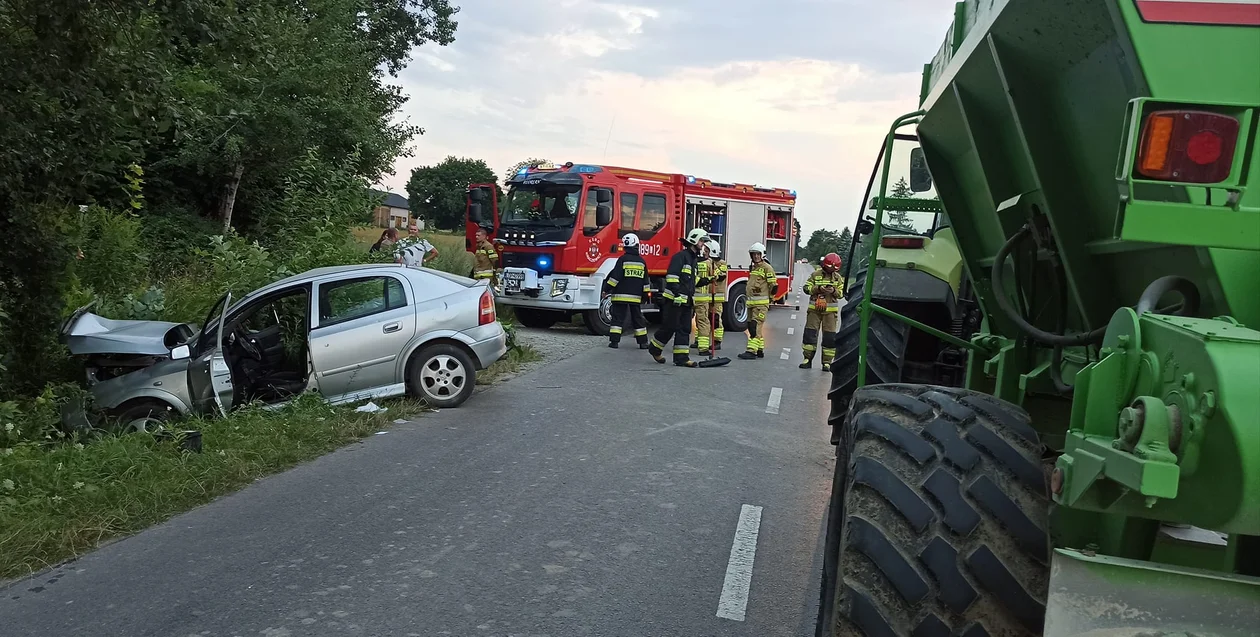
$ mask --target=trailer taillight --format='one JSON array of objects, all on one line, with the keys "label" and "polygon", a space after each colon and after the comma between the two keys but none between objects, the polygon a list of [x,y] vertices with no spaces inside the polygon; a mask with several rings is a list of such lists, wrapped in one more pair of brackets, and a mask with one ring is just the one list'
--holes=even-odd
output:
[{"label": "trailer taillight", "polygon": [[1150,112],[1143,124],[1140,142],[1137,166],[1139,174],[1152,179],[1188,183],[1217,183],[1225,180],[1231,172],[1239,127],[1238,119],[1213,112],[1184,110]]},{"label": "trailer taillight", "polygon": [[881,247],[885,248],[904,249],[920,249],[924,247],[925,239],[921,237],[886,236],[881,238]]},{"label": "trailer taillight", "polygon": [[480,296],[479,325],[486,325],[496,321],[495,305],[493,293],[488,289]]}]

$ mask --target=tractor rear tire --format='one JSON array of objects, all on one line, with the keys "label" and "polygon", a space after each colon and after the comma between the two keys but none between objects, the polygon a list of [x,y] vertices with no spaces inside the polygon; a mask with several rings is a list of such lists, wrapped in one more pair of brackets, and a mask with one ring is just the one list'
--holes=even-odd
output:
[{"label": "tractor rear tire", "polygon": [[[846,294],[847,301],[841,311],[840,324],[836,338],[836,358],[831,368],[832,376],[828,396],[832,407],[827,421],[833,427],[832,444],[836,444],[839,439],[837,427],[842,427],[849,407],[850,399],[857,388],[858,360],[860,337],[860,316],[858,312],[865,282],[865,270],[861,270],[852,280],[853,284]],[[904,323],[878,313],[872,313],[870,318],[866,367],[866,384],[895,383],[902,381],[902,370],[907,342],[912,328]]]},{"label": "tractor rear tire", "polygon": [[831,502],[829,506],[817,636],[874,635],[927,637],[1042,634],[1048,588],[1050,549],[1046,530],[1049,506],[1046,475],[1040,460],[1042,446],[1025,410],[976,391],[927,385],[888,384],[863,387],[855,393],[843,439],[838,447]]}]

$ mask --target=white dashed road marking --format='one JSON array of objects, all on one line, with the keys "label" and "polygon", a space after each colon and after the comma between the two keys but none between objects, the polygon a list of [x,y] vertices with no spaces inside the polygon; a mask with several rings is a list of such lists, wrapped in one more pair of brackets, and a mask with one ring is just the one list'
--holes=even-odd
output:
[{"label": "white dashed road marking", "polygon": [[789,359],[790,355],[790,348],[783,348],[779,359],[785,360]]},{"label": "white dashed road marking", "polygon": [[789,327],[787,330],[787,334],[790,335],[794,334],[794,327]]},{"label": "white dashed road marking", "polygon": [[722,591],[715,616],[736,621],[744,621],[750,586],[762,511],[762,507],[744,504],[742,506],[733,541]]},{"label": "white dashed road marking", "polygon": [[778,414],[782,395],[782,388],[775,387],[771,390],[767,405],[766,413],[774,414]]},{"label": "white dashed road marking", "polygon": [[791,314],[790,317],[791,320],[796,320],[797,318],[797,314]]}]

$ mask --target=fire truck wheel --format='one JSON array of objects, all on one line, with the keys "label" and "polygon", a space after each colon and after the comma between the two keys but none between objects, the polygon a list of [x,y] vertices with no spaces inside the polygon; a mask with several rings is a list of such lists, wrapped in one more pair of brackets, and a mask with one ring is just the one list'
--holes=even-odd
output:
[{"label": "fire truck wheel", "polygon": [[589,334],[597,336],[606,336],[609,334],[612,322],[611,317],[611,298],[604,298],[599,308],[594,310],[587,310],[582,313],[583,324]]},{"label": "fire truck wheel", "polygon": [[1048,589],[1050,544],[1047,534],[1049,504],[1046,476],[1041,463],[1042,446],[1025,410],[980,392],[926,385],[884,384],[864,387],[853,394],[849,422],[839,444],[827,520],[817,635],[832,637],[866,635],[912,636],[927,635],[1041,635]]},{"label": "fire truck wheel", "polygon": [[552,311],[518,307],[513,309],[517,320],[522,325],[529,328],[548,329],[563,318],[562,314]]},{"label": "fire truck wheel", "polygon": [[731,287],[727,295],[727,301],[724,305],[723,320],[725,329],[734,332],[744,332],[747,328],[747,317],[748,319],[746,285],[741,282]]}]

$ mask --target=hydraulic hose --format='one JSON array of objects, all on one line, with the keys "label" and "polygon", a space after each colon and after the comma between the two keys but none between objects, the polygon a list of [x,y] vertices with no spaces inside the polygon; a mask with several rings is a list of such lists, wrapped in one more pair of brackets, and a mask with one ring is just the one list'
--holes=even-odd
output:
[{"label": "hydraulic hose", "polygon": [[1105,325],[1090,332],[1072,335],[1055,334],[1039,329],[1028,322],[1012,305],[1004,290],[1004,269],[1005,263],[1012,249],[1032,231],[1026,224],[1004,243],[997,253],[991,271],[991,281],[998,306],[1016,326],[1034,340],[1049,346],[1069,347],[1085,345],[1101,341],[1106,331]]},{"label": "hydraulic hose", "polygon": [[[1196,285],[1187,278],[1176,276],[1166,276],[1155,280],[1147,286],[1140,297],[1135,309],[1136,313],[1140,315],[1146,312],[1156,311],[1158,302],[1169,292],[1174,292],[1182,297],[1182,302],[1174,315],[1187,317],[1196,316],[1200,308],[1201,297]],[[1163,308],[1157,313],[1165,313]]]}]

